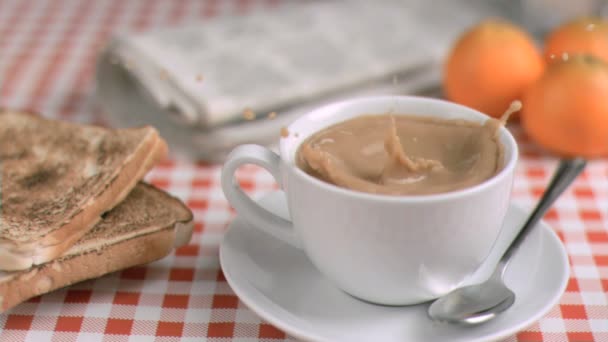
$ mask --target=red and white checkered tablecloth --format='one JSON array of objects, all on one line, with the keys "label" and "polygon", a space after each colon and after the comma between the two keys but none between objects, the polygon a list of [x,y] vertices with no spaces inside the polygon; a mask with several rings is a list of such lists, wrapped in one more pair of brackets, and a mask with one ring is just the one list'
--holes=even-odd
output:
[{"label": "red and white checkered tablecloth", "polygon": [[[293,339],[265,322],[241,303],[228,285],[219,267],[218,246],[229,221],[234,215],[222,194],[219,184],[219,165],[168,161],[154,169],[147,178],[152,183],[183,199],[195,214],[196,228],[191,243],[160,261],[108,275],[99,279],[85,282],[33,299],[0,316],[0,340],[5,341],[73,341],[182,340],[237,341],[285,341]],[[0,0],[0,107],[34,110],[46,116],[88,123],[105,123],[92,99],[94,62],[101,45],[117,30],[144,30],[152,27],[171,26],[187,22],[204,22],[208,17],[230,13],[245,13],[254,8],[263,7],[269,10],[280,5],[280,1],[266,0],[181,0],[171,1],[149,0],[20,0]],[[566,245],[572,268],[571,278],[561,302],[539,321],[506,341],[608,341],[608,161],[591,162],[583,175],[555,205],[545,218]],[[555,159],[539,150],[513,125],[511,129],[518,135],[523,153],[517,171],[512,200],[530,209],[542,193],[556,163]],[[255,196],[277,188],[269,174],[255,167],[242,169],[239,176],[242,186]]]}]

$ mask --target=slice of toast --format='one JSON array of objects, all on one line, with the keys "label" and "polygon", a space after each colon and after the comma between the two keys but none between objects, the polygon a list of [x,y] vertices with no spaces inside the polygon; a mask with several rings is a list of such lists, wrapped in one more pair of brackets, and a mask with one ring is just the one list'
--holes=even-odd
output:
[{"label": "slice of toast", "polygon": [[118,204],[155,164],[167,155],[167,146],[153,127],[114,130],[46,119],[30,114],[5,111],[0,113],[0,270],[10,271],[27,269],[34,265],[45,263],[59,256],[92,228],[99,220],[101,215]]},{"label": "slice of toast", "polygon": [[28,270],[11,272],[0,272],[0,313],[5,311],[28,299],[78,282],[137,265],[148,263],[166,256],[175,248],[186,244],[191,240],[193,225],[192,212],[180,201],[164,192],[141,182],[120,205],[107,213],[97,225],[59,258],[44,264],[35,266]]}]

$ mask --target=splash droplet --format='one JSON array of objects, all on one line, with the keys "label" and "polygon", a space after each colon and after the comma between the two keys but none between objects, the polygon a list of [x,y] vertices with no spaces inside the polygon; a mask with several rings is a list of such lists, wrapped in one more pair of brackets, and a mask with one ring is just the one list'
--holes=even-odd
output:
[{"label": "splash droplet", "polygon": [[167,80],[169,76],[169,74],[167,70],[163,68],[163,69],[160,70],[159,75],[160,79],[163,80]]},{"label": "splash droplet", "polygon": [[256,114],[251,109],[247,108],[243,111],[243,117],[247,120],[254,120],[256,118]]},{"label": "splash droplet", "polygon": [[133,69],[135,65],[134,60],[129,58],[130,59],[126,59],[123,64],[124,66],[127,70],[131,70]]},{"label": "splash droplet", "polygon": [[509,107],[505,112],[500,119],[500,123],[504,126],[505,125],[512,114],[521,110],[523,106],[522,102],[519,100],[515,100],[513,101],[512,101]]},{"label": "splash droplet", "polygon": [[117,56],[113,55],[110,58],[110,63],[114,65],[118,64],[120,63],[120,59]]},{"label": "splash droplet", "polygon": [[287,127],[282,127],[280,133],[281,137],[286,138],[288,137],[290,133]]}]

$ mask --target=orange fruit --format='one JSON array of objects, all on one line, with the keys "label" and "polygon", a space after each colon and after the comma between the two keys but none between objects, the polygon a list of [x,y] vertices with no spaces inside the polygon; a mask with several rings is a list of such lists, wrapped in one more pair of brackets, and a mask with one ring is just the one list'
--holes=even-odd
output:
[{"label": "orange fruit", "polygon": [[576,54],[591,54],[608,62],[608,21],[602,18],[588,17],[583,17],[569,21],[553,30],[545,39],[545,49],[544,54],[547,62]]},{"label": "orange fruit", "polygon": [[577,55],[566,60],[555,61],[548,67],[544,75],[526,91],[523,97],[523,106],[521,116],[521,124],[530,137],[540,145],[547,149],[563,156],[581,156],[591,158],[608,155],[608,96],[608,64],[591,55]]},{"label": "orange fruit", "polygon": [[510,22],[497,19],[488,19],[479,23],[462,34],[453,46],[447,57],[444,68],[442,81],[446,97],[450,100],[473,108],[494,117],[500,117],[513,101],[520,97],[524,89],[540,77],[545,66],[541,53],[527,33]]}]

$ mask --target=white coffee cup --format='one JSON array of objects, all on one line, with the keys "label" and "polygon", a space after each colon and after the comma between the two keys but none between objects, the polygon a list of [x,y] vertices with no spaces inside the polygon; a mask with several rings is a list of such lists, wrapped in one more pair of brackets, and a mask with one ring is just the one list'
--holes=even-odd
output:
[{"label": "white coffee cup", "polygon": [[[280,156],[268,149],[257,145],[242,145],[233,150],[223,166],[221,182],[225,195],[238,214],[257,228],[297,248],[301,248],[320,272],[342,290],[357,298],[377,304],[396,305],[416,304],[436,298],[463,284],[476,282],[487,278],[518,227],[504,227],[513,231],[501,232],[503,220],[508,209],[514,172],[518,156],[517,144],[507,129],[501,126],[499,134],[505,152],[504,168],[492,178],[478,185],[461,190],[439,194],[407,196],[391,196],[364,193],[338,187],[308,175],[295,164],[296,154],[301,143],[311,135],[328,126],[365,114],[384,114],[388,113],[438,117],[449,119],[459,118],[482,122],[488,119],[486,115],[469,108],[438,99],[404,96],[381,96],[358,98],[321,107],[301,117],[288,127],[289,135],[280,139]],[[240,189],[233,173],[243,164],[256,164],[268,170],[272,174],[286,194],[291,221],[286,220],[262,208]]]}]

